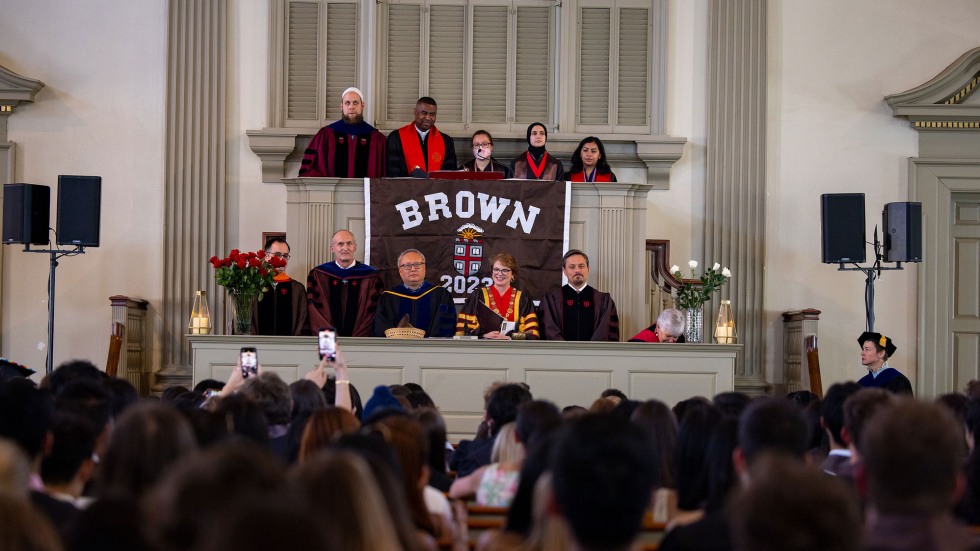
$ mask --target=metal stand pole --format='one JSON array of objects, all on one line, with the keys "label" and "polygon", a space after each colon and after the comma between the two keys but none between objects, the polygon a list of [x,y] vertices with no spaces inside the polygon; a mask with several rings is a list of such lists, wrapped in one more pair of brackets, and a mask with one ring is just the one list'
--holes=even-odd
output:
[{"label": "metal stand pole", "polygon": [[55,313],[56,281],[56,269],[58,265],[56,251],[51,250],[50,253],[50,260],[48,290],[48,316],[46,374],[50,375],[53,370],[53,354],[54,332]]}]

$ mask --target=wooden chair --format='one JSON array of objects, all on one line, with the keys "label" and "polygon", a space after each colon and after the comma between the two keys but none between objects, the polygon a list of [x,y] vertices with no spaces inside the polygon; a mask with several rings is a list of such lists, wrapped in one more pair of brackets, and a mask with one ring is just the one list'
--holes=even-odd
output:
[{"label": "wooden chair", "polygon": [[111,377],[117,377],[118,366],[125,335],[125,326],[121,323],[117,322],[113,322],[109,342],[109,351],[105,369],[105,373]]},{"label": "wooden chair", "polygon": [[809,335],[804,338],[804,343],[807,360],[810,383],[810,390],[820,398],[823,399],[823,389],[819,361],[819,356],[816,335]]}]

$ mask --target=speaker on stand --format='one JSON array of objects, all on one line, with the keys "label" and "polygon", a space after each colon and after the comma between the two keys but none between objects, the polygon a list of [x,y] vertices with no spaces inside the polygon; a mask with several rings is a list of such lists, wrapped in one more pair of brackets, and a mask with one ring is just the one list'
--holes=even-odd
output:
[{"label": "speaker on stand", "polygon": [[886,204],[883,211],[884,253],[885,260],[889,262],[922,262],[922,207],[920,202],[895,202]]},{"label": "speaker on stand", "polygon": [[865,194],[856,193],[852,194],[821,194],[822,250],[822,263],[840,264],[845,263],[860,263],[866,261],[865,212]]},{"label": "speaker on stand", "polygon": [[3,212],[3,223],[2,240],[4,244],[45,244],[49,242],[48,236],[50,212],[50,190],[48,186],[23,183],[16,183],[4,185]]}]

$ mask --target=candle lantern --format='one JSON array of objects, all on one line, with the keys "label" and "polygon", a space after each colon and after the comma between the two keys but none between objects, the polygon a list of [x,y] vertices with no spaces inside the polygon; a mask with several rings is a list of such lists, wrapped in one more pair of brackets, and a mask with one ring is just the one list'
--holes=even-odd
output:
[{"label": "candle lantern", "polygon": [[188,333],[195,335],[211,334],[211,319],[206,295],[206,291],[197,291],[195,297],[188,326]]},{"label": "candle lantern", "polygon": [[736,343],[736,333],[734,317],[730,300],[722,300],[716,321],[714,334],[716,342],[720,344],[732,344]]}]

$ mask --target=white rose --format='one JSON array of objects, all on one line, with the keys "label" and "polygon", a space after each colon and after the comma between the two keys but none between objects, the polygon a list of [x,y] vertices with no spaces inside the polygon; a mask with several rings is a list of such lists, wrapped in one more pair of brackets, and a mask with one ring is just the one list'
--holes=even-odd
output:
[{"label": "white rose", "polygon": [[720,264],[716,262],[716,263],[713,264],[712,269],[714,271],[718,271],[720,267],[721,268]]},{"label": "white rose", "polygon": [[698,265],[698,262],[694,260],[690,260],[688,264],[692,270],[696,269]]},{"label": "white rose", "polygon": [[680,269],[678,265],[672,265],[670,269],[670,273],[673,274],[680,272]]},{"label": "white rose", "polygon": [[732,274],[728,267],[725,267],[722,271],[722,275],[727,278],[730,278]]}]

